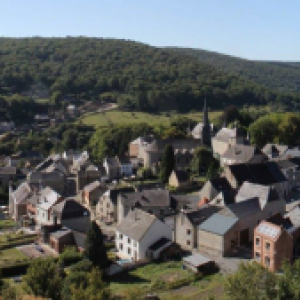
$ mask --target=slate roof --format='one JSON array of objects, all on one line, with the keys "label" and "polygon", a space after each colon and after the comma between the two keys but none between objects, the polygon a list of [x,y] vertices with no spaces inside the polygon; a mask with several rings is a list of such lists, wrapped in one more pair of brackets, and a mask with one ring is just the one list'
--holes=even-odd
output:
[{"label": "slate roof", "polygon": [[244,182],[242,186],[240,188],[235,198],[237,203],[240,202],[251,199],[256,198],[259,200],[260,206],[262,210],[265,207],[267,203],[281,199],[278,193],[275,189],[268,186],[266,186],[255,184],[248,182]]},{"label": "slate roof", "polygon": [[120,195],[119,196],[124,206],[132,206],[134,205],[137,206],[152,207],[150,206],[157,207],[167,207],[171,204],[169,191],[165,189],[160,191],[160,189],[158,190],[144,190],[140,192],[128,193],[120,193]]},{"label": "slate roof", "polygon": [[109,167],[115,168],[119,168],[120,164],[119,159],[116,157],[112,157],[110,158],[105,158],[106,161]]},{"label": "slate roof", "polygon": [[228,181],[225,177],[218,177],[220,178],[216,178],[210,179],[211,184],[215,189],[219,191],[226,190],[231,190],[231,187]]},{"label": "slate roof", "polygon": [[13,193],[13,194],[16,204],[19,204],[23,202],[30,196],[32,192],[30,187],[28,183],[26,182],[25,182],[20,185],[19,186]]},{"label": "slate roof", "polygon": [[16,175],[17,173],[17,168],[15,167],[0,167],[0,176],[3,175]]},{"label": "slate roof", "polygon": [[227,216],[217,213],[216,213],[209,218],[199,226],[199,229],[205,231],[221,236],[225,234],[237,223],[238,219],[235,217]]},{"label": "slate roof", "polygon": [[254,183],[265,185],[270,185],[286,181],[286,178],[279,168],[276,162],[265,162],[267,163],[249,164],[236,164],[227,166],[230,170],[232,174],[241,185],[244,181],[248,181]]},{"label": "slate roof", "polygon": [[284,154],[284,152],[288,150],[288,146],[284,145],[283,145],[268,143],[263,147],[262,152],[268,155],[276,155],[280,156]]},{"label": "slate roof", "polygon": [[68,235],[73,235],[72,230],[67,228],[62,228],[58,230],[51,233],[50,232],[50,236],[56,239],[60,239]]},{"label": "slate roof", "polygon": [[197,210],[185,212],[185,214],[189,221],[195,226],[197,226],[203,222],[217,212],[220,211],[220,208],[215,206],[205,205],[198,209]]},{"label": "slate roof", "polygon": [[41,209],[46,210],[50,209],[61,197],[62,196],[48,186],[40,191],[40,196],[41,202],[39,206]]},{"label": "slate roof", "polygon": [[285,215],[286,218],[290,218],[289,219],[295,228],[296,227],[300,227],[300,206],[299,204],[297,205],[291,210],[287,213]]},{"label": "slate roof", "polygon": [[227,206],[220,211],[219,214],[226,216],[234,217],[238,219],[240,219],[256,214],[261,211],[260,203],[258,198],[251,198],[253,199],[246,200],[242,202],[234,203]]},{"label": "slate roof", "polygon": [[286,160],[280,160],[276,161],[276,163],[281,170],[286,170],[291,168],[295,168],[297,165],[295,163],[294,164],[292,160],[284,159]]},{"label": "slate roof", "polygon": [[126,217],[116,226],[116,230],[122,233],[136,241],[137,241],[141,240],[155,221],[157,220],[155,216],[138,209],[133,210],[135,211],[130,211]]},{"label": "slate roof", "polygon": [[172,241],[164,237],[161,238],[149,247],[150,250],[155,251],[156,251],[169,244],[172,244]]},{"label": "slate roof", "polygon": [[230,129],[231,128],[227,128],[223,127],[215,136],[214,139],[225,142],[230,142],[228,141],[232,138],[235,138],[240,135],[240,130],[236,128]]},{"label": "slate roof", "polygon": [[67,199],[53,206],[53,209],[52,209],[54,213],[58,213],[62,218],[71,218],[89,216],[90,214],[88,210],[84,206],[80,204],[76,201],[72,199]]},{"label": "slate roof", "polygon": [[256,155],[260,155],[264,154],[261,151],[261,150],[254,146],[248,145],[233,145],[232,147],[228,148],[222,156],[223,159],[230,159],[243,163],[245,163],[249,161]]},{"label": "slate roof", "polygon": [[174,171],[176,177],[179,182],[187,182],[189,179],[189,175],[186,171],[182,170],[173,170],[173,173]]},{"label": "slate roof", "polygon": [[112,189],[108,190],[109,196],[113,204],[117,204],[118,196],[118,195],[122,193],[123,194],[130,193],[134,192],[134,188],[130,187],[126,187],[128,188]]}]

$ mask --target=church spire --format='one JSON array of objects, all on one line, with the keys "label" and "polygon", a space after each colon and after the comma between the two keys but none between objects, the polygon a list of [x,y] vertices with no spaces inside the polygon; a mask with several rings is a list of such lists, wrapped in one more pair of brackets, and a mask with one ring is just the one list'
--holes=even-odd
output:
[{"label": "church spire", "polygon": [[205,125],[209,125],[208,112],[208,111],[206,103],[206,97],[204,100],[203,115],[203,123],[204,127]]}]

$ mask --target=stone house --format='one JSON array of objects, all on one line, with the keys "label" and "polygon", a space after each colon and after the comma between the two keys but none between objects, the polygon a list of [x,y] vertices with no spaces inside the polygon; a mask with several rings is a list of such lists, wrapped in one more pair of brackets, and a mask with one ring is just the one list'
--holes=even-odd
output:
[{"label": "stone house", "polygon": [[152,135],[148,135],[150,136],[140,137],[129,143],[129,156],[132,158],[141,158],[140,152],[140,148],[145,147],[149,144],[151,144],[155,139],[156,138]]},{"label": "stone house", "polygon": [[183,248],[188,250],[192,250],[198,247],[198,226],[215,213],[221,209],[214,206],[210,206],[206,205],[198,209],[190,210],[183,210],[175,216],[174,237],[174,242],[178,244]]},{"label": "stone house", "polygon": [[97,180],[85,186],[82,191],[82,204],[88,207],[95,207],[100,199],[100,198],[107,190],[107,188],[103,185],[100,183],[101,182]]},{"label": "stone house", "polygon": [[270,222],[263,221],[255,228],[254,232],[253,255],[255,260],[260,263],[265,267],[273,271],[277,271],[281,269],[284,262],[292,262],[293,254],[293,237],[284,227],[276,225]]},{"label": "stone house", "polygon": [[253,164],[241,164],[229,165],[224,168],[224,174],[233,189],[237,189],[246,181],[253,183],[272,187],[276,189],[280,195],[283,199],[290,191],[290,186],[287,179],[279,168],[276,162],[265,162],[267,163]]},{"label": "stone house", "polygon": [[118,222],[118,195],[121,193],[127,193],[134,192],[134,188],[123,188],[119,189],[110,189],[103,193],[98,202],[96,205],[96,218],[101,220],[101,221],[110,223],[114,223]]},{"label": "stone house", "polygon": [[204,222],[199,227],[199,242],[198,247],[201,249],[216,252],[221,255],[226,255],[231,252],[237,247],[246,246],[252,241],[254,229],[261,220],[264,220],[278,213],[283,215],[285,211],[285,202],[279,195],[276,189],[270,187],[262,186],[246,182],[241,188],[235,198],[235,203],[226,206],[220,211]]},{"label": "stone house", "polygon": [[94,165],[90,163],[86,163],[78,166],[76,171],[75,171],[76,191],[78,193],[87,185],[91,183],[100,179],[100,173],[99,168]]},{"label": "stone house", "polygon": [[233,145],[227,149],[221,156],[220,154],[220,161],[222,166],[244,163],[250,164],[257,163],[261,163],[267,161],[267,156],[259,149],[255,146],[249,145]]},{"label": "stone house", "polygon": [[212,143],[213,153],[218,157],[222,156],[229,148],[235,145],[245,144],[246,141],[244,136],[240,129],[237,128],[231,129],[223,127],[212,139]]},{"label": "stone house", "polygon": [[298,163],[295,163],[296,161],[299,162],[299,159],[295,158],[294,160],[292,159],[287,159],[276,161],[276,163],[281,171],[284,175],[289,183],[290,189],[294,188],[300,185],[300,175]]},{"label": "stone house", "polygon": [[119,179],[121,177],[120,170],[120,162],[118,158],[119,157],[113,157],[111,158],[104,158],[103,165],[103,166],[105,169],[109,180],[115,179]]},{"label": "stone house", "polygon": [[182,170],[173,170],[169,178],[169,185],[176,188],[181,188],[188,187],[191,183],[189,179],[189,175],[186,171]]},{"label": "stone house", "polygon": [[[115,240],[117,252],[117,255],[122,258],[137,260],[150,259],[154,259],[158,258],[160,252],[171,244],[172,244],[172,229],[153,215],[139,209],[135,209],[134,211],[130,211],[126,217],[117,225],[115,232]],[[151,249],[152,246],[163,239],[163,243],[160,243],[160,247],[155,247],[155,250]]]},{"label": "stone house", "polygon": [[232,187],[231,186],[226,178],[227,177],[219,177],[211,179],[210,179],[206,182],[202,188],[199,193],[199,197],[202,201],[202,199],[206,199],[209,201],[208,202],[212,200],[216,197],[222,192],[227,191],[232,191]]},{"label": "stone house", "polygon": [[119,193],[118,197],[117,208],[118,214],[117,216],[118,222],[121,222],[131,210],[138,208],[156,216],[157,218],[161,219],[167,216],[174,214],[175,210],[175,207],[172,207],[172,203],[169,191],[165,189],[162,190],[158,189],[156,190],[144,190],[140,192],[124,193]]},{"label": "stone house", "polygon": [[24,181],[15,191],[10,185],[9,188],[9,215],[16,221],[20,221],[24,215],[27,215],[27,200],[31,197],[33,193],[32,189],[28,183]]}]

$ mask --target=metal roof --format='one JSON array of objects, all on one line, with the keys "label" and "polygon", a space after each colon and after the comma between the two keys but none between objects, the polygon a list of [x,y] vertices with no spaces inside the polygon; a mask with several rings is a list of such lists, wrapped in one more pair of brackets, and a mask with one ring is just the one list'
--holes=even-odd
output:
[{"label": "metal roof", "polygon": [[217,213],[216,213],[209,218],[200,225],[199,228],[201,230],[213,233],[219,235],[223,235],[237,223],[238,219],[239,218],[227,216]]},{"label": "metal roof", "polygon": [[196,253],[189,256],[183,258],[183,261],[191,265],[191,266],[198,267],[202,265],[206,264],[210,262],[212,262],[212,260],[208,258],[201,254],[197,253]]}]

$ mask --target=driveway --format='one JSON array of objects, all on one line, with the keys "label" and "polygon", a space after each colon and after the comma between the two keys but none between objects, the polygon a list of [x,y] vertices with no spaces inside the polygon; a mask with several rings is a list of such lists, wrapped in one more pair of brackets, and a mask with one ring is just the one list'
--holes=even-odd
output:
[{"label": "driveway", "polygon": [[39,247],[41,247],[43,251],[43,252],[37,250],[36,245],[34,244],[29,244],[31,245],[27,245],[16,247],[16,248],[22,252],[28,257],[31,258],[46,257],[51,256],[55,256],[55,252],[44,245],[39,245]]}]

